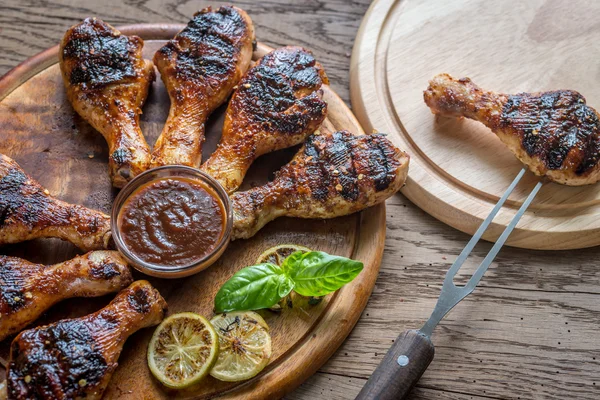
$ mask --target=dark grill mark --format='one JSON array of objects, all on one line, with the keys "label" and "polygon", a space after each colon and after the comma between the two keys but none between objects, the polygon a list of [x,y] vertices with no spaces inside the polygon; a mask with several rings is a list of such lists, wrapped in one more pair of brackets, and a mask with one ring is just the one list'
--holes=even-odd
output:
[{"label": "dark grill mark", "polygon": [[269,67],[262,63],[253,69],[251,74],[247,76],[243,83],[238,89],[239,96],[243,96],[254,101],[248,103],[251,109],[256,116],[256,121],[267,121],[279,112],[283,112],[295,103],[295,97],[291,82],[282,73],[275,68]]},{"label": "dark grill mark", "polygon": [[316,144],[318,136],[312,135],[307,138],[305,145],[305,159],[312,157],[309,162],[307,160],[305,166],[307,177],[311,191],[312,197],[320,201],[325,201],[329,195],[330,180],[327,171],[327,166],[322,162],[320,152]]},{"label": "dark grill mark", "polygon": [[11,285],[11,288],[6,290],[1,293],[2,300],[6,306],[6,314],[10,315],[10,314],[15,312],[22,308],[25,305],[26,301],[23,290],[19,286],[15,285]]},{"label": "dark grill mark", "polygon": [[584,97],[573,91],[554,91],[541,94],[519,94],[510,96],[503,109],[500,128],[511,128],[520,134],[522,144],[528,155],[538,157],[546,167],[552,170],[561,169],[568,159],[569,166],[575,164],[575,172],[579,175],[585,174],[598,165],[600,151],[600,122],[596,113],[593,109],[586,105]]},{"label": "dark grill mark", "polygon": [[[234,57],[240,51],[232,43],[218,36],[208,34],[203,37],[196,39],[193,47],[178,51],[176,63],[177,74],[187,80],[196,81],[201,77],[225,78],[234,71],[235,67]],[[166,46],[174,46],[171,42]]]},{"label": "dark grill mark", "polygon": [[[11,350],[11,361],[7,374],[9,398],[30,399],[45,399],[85,397],[85,393],[92,386],[100,382],[108,368],[107,363],[95,342],[93,335],[88,326],[77,320],[63,320],[56,325],[25,331],[13,343]],[[30,383],[25,383],[25,376],[30,376]],[[85,382],[84,386],[80,386],[80,382]]]},{"label": "dark grill mark", "polygon": [[135,288],[134,292],[128,295],[127,299],[132,308],[137,312],[141,314],[147,314],[150,310],[151,304],[147,291],[143,288]]},{"label": "dark grill mark", "polygon": [[[233,7],[221,7],[213,12],[210,7],[197,13],[182,32],[160,49],[159,53],[164,57],[170,57],[176,53],[176,73],[179,77],[191,82],[196,82],[203,85],[207,83],[206,79],[219,81],[227,79],[235,71],[236,61],[239,56],[240,50],[238,43],[247,33],[247,26],[242,16]],[[208,81],[211,86],[218,83]]]},{"label": "dark grill mark", "polygon": [[[387,189],[396,177],[395,170],[398,166],[395,160],[395,149],[383,134],[355,136],[347,131],[342,131],[329,135],[310,135],[305,144],[304,153],[306,177],[313,199],[320,201],[326,201],[332,193],[339,194],[347,201],[353,202],[358,200],[360,195],[358,174],[356,170],[357,163],[367,168],[362,179],[370,180],[377,192]],[[292,177],[294,173],[287,173],[287,177]]]},{"label": "dark grill mark", "polygon": [[338,172],[337,177],[342,189],[340,193],[345,200],[352,201],[356,201],[359,194],[357,183],[357,177],[354,170],[352,153],[354,144],[352,135],[346,131],[340,131],[333,134],[333,145],[328,148],[329,158],[330,162]]},{"label": "dark grill mark", "polygon": [[222,37],[225,40],[239,39],[246,35],[247,27],[245,22],[240,14],[232,7],[227,6],[218,8],[215,12],[209,7],[195,14],[193,18],[188,24],[187,28],[180,34],[184,37],[194,40],[209,34]]},{"label": "dark grill mark", "polygon": [[[321,119],[325,114],[326,105],[315,91],[319,89],[323,82],[320,73],[320,69],[311,53],[301,48],[288,47],[278,49],[264,56],[257,65],[251,69],[240,83],[231,107],[235,110],[244,111],[244,117],[253,122],[261,124],[261,128],[266,131],[294,134],[304,131],[311,122]],[[299,91],[304,92],[304,97],[297,97]],[[297,108],[290,112],[292,106]]]},{"label": "dark grill mark", "polygon": [[88,18],[72,29],[68,41],[63,48],[63,57],[66,62],[72,63],[69,79],[72,84],[87,84],[96,87],[121,81],[125,79],[137,77],[135,55],[138,49],[138,43],[136,39],[122,35],[118,35],[107,25],[99,20]]},{"label": "dark grill mark", "polygon": [[27,184],[29,179],[23,172],[17,169],[11,169],[0,181],[0,220],[0,228],[4,227],[9,223],[20,222],[29,227],[33,227],[39,222],[39,218],[43,215],[50,202],[49,198],[38,187],[26,195],[23,194],[23,190],[27,187],[29,192],[32,186]]},{"label": "dark grill mark", "polygon": [[0,313],[6,316],[18,310],[24,306],[26,301],[24,294],[24,285],[29,272],[10,257],[4,256],[0,256]]},{"label": "dark grill mark", "polygon": [[390,165],[390,160],[392,160],[394,156],[394,149],[390,147],[390,143],[386,139],[384,134],[377,134],[368,136],[368,141],[373,144],[370,156],[374,159],[369,163],[372,168],[371,177],[374,183],[376,191],[382,191],[388,188],[395,178],[395,174]]},{"label": "dark grill mark", "polygon": [[103,264],[95,265],[92,267],[90,272],[92,277],[99,279],[107,280],[116,276],[120,275],[118,267],[115,263],[105,263],[107,264],[101,263]]},{"label": "dark grill mark", "polygon": [[118,327],[119,323],[120,322],[119,317],[115,312],[114,310],[104,310],[101,314],[102,319],[101,319],[103,328],[108,329],[114,329]]},{"label": "dark grill mark", "polygon": [[199,77],[209,77],[226,76],[234,70],[234,64],[229,63],[217,54],[211,56],[204,52],[204,55],[200,58],[193,54],[185,53],[179,55],[177,61],[177,70],[178,74],[183,76],[187,79],[191,80],[195,80]]}]

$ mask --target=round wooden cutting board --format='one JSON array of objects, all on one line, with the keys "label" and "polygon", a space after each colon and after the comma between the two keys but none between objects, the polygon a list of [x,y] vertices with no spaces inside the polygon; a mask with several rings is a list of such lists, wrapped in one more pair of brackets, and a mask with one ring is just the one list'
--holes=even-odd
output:
[{"label": "round wooden cutting board", "polygon": [[[531,92],[571,88],[583,94],[592,107],[600,108],[600,45],[600,24],[597,17],[600,13],[600,2],[548,0],[518,1],[459,0],[455,1],[375,0],[363,21],[354,47],[351,70],[351,92],[353,109],[365,130],[388,132],[396,144],[411,155],[409,178],[402,192],[412,201],[431,215],[462,231],[473,234],[521,168],[521,164],[490,130],[475,121],[435,117],[423,101],[423,93],[432,77],[444,71],[457,78],[468,77],[484,89],[505,93]],[[508,241],[507,245],[537,249],[571,249],[600,245],[600,185],[570,187],[546,182]],[[528,172],[484,236],[488,240],[496,240],[539,178]]]},{"label": "round wooden cutting board", "polygon": [[[254,264],[257,257],[267,248],[277,244],[292,243],[363,261],[366,267],[353,282],[315,306],[302,303],[280,313],[261,311],[271,329],[273,355],[269,365],[260,375],[246,382],[234,383],[221,382],[209,376],[197,386],[183,391],[169,391],[152,377],[146,364],[146,349],[154,329],[145,329],[132,336],[126,343],[104,399],[168,399],[217,397],[247,399],[270,399],[280,397],[292,390],[317,370],[334,352],[353,328],[366,304],[377,277],[385,239],[385,206],[380,205],[357,214],[327,221],[282,219],[273,222],[251,239],[234,241],[216,264],[195,276],[177,280],[149,279],[167,300],[170,314],[186,311],[197,312],[207,317],[213,316],[213,297],[222,284],[241,268]],[[54,47],[36,56],[17,67],[0,80],[0,152],[13,158],[57,198],[109,212],[116,192],[111,186],[107,173],[107,147],[104,139],[74,112],[66,98],[57,60],[58,47]],[[56,240],[46,239],[3,247],[1,253],[25,258],[33,262],[52,263],[66,260],[77,253],[72,245]],[[162,83],[158,78],[145,105],[141,125],[149,143],[153,144],[167,117],[170,100]],[[126,35],[137,34],[145,40],[144,57],[151,59],[155,51],[182,29],[183,25],[137,25],[119,28]],[[329,106],[328,117],[321,130],[336,130],[347,129],[357,134],[363,133],[359,124],[340,98],[326,85],[323,95]],[[77,299],[66,301],[56,306],[41,319],[43,323],[96,311],[108,303],[112,297],[97,299]],[[297,148],[271,154],[256,161],[245,182],[245,188],[266,182],[275,170],[291,159]],[[219,139],[225,107],[221,107],[211,118],[207,126],[207,141],[204,147],[204,159],[213,151]],[[0,357],[6,358],[10,339],[0,343]],[[270,50],[265,45],[259,44],[254,60]],[[136,273],[138,280],[149,278]]]}]

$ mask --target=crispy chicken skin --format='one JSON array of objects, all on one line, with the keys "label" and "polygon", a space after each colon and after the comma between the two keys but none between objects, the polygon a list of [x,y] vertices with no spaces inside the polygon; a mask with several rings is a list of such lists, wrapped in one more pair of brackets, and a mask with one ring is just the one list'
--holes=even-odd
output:
[{"label": "crispy chicken skin", "polygon": [[485,91],[474,84],[469,78],[455,79],[447,74],[440,74],[433,78],[424,94],[425,103],[430,107],[433,113],[445,116],[470,118],[483,123],[493,131],[516,156],[524,164],[536,175],[545,176],[557,183],[573,186],[592,184],[600,180],[600,122],[598,113],[586,104],[585,98],[578,92],[567,90],[509,95]]},{"label": "crispy chicken skin", "polygon": [[236,192],[231,197],[234,217],[232,239],[250,238],[269,221],[282,216],[305,218],[332,218],[353,213],[382,202],[398,191],[403,185],[408,173],[409,156],[397,148],[382,134],[356,136],[346,131],[309,136],[303,146],[291,161],[280,170],[273,181],[265,185],[243,192]]},{"label": "crispy chicken skin", "polygon": [[82,206],[70,204],[53,198],[39,183],[25,173],[15,161],[6,156],[0,154],[0,245],[19,242],[41,237],[54,237],[69,241],[84,251],[103,249],[107,247],[110,239],[110,218],[102,213]]},{"label": "crispy chicken skin", "polygon": [[201,146],[204,139],[205,123],[211,113],[225,101],[250,65],[255,37],[253,23],[248,15],[238,7],[226,6],[213,10],[210,6],[196,13],[185,29],[180,32],[154,55],[154,60],[168,91],[171,101],[170,111],[166,124],[154,147],[152,158],[152,166],[180,164],[196,167],[201,163]]},{"label": "crispy chicken skin", "polygon": [[126,262],[117,251],[93,251],[65,262],[49,266],[34,264],[22,259],[14,257],[0,256],[0,341],[10,335],[18,332],[37,319],[42,313],[61,300],[74,297],[95,297],[118,291],[128,286],[132,281],[131,273]]},{"label": "crispy chicken skin", "polygon": [[256,158],[267,153],[302,143],[308,135],[314,132],[325,119],[327,106],[322,99],[321,84],[328,84],[328,79],[321,65],[316,61],[311,53],[303,48],[290,46],[277,49],[264,56],[256,65],[247,72],[234,94],[227,110],[220,143],[217,149],[201,168],[222,184],[227,192],[231,194],[239,188],[248,169]]},{"label": "crispy chicken skin", "polygon": [[109,173],[114,187],[122,187],[132,178],[147,169],[150,161],[150,151],[139,126],[139,116],[142,112],[141,108],[148,94],[149,86],[155,78],[154,68],[151,61],[142,59],[143,40],[136,36],[125,36],[111,26],[98,19],[88,18],[67,30],[61,43],[59,53],[60,66],[68,98],[77,113],[103,135],[109,145]]},{"label": "crispy chicken skin", "polygon": [[22,332],[12,342],[7,372],[7,387],[8,399],[46,399],[50,400],[77,399],[100,399],[116,367],[124,343],[129,336],[140,329],[158,324],[163,319],[167,305],[160,293],[146,281],[136,281],[127,288],[121,291],[109,305],[95,313],[79,318],[62,320],[50,325],[40,327]]}]

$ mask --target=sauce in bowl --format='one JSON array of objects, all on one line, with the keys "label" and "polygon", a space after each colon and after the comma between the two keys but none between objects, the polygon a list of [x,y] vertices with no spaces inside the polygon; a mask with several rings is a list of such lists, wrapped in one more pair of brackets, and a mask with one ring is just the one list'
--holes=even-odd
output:
[{"label": "sauce in bowl", "polygon": [[133,252],[144,261],[152,264],[181,266],[197,262],[215,249],[223,235],[225,222],[225,212],[223,204],[213,190],[202,183],[188,178],[172,178],[168,179],[152,181],[141,186],[126,200],[119,215],[119,226],[124,243]]},{"label": "sauce in bowl", "polygon": [[113,234],[118,249],[141,271],[155,276],[178,277],[189,275],[203,269],[214,262],[223,251],[228,241],[231,228],[230,209],[227,196],[220,186],[211,178],[192,168],[180,166],[167,166],[148,171],[133,180],[118,196],[113,211]]}]

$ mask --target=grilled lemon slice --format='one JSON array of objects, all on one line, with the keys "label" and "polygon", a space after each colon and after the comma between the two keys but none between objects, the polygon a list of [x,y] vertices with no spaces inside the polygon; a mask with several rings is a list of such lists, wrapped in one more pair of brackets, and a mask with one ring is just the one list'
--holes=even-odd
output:
[{"label": "grilled lemon slice", "polygon": [[293,253],[297,251],[307,252],[311,251],[311,250],[303,246],[292,244],[283,244],[281,245],[275,246],[268,249],[261,254],[256,261],[256,264],[267,263],[274,264],[280,266],[287,257]]},{"label": "grilled lemon slice", "polygon": [[148,352],[148,364],[152,373],[161,383],[170,388],[179,389],[185,388],[195,384],[207,375],[217,359],[219,348],[219,338],[209,321],[200,315],[188,312],[173,315],[164,320],[155,331],[149,345]]},{"label": "grilled lemon slice", "polygon": [[209,373],[219,380],[232,382],[246,380],[255,376],[267,366],[272,353],[271,337],[268,332],[268,326],[262,317],[257,313],[251,311],[247,312],[235,312],[217,315],[210,321],[218,334],[220,349],[217,362]]}]

